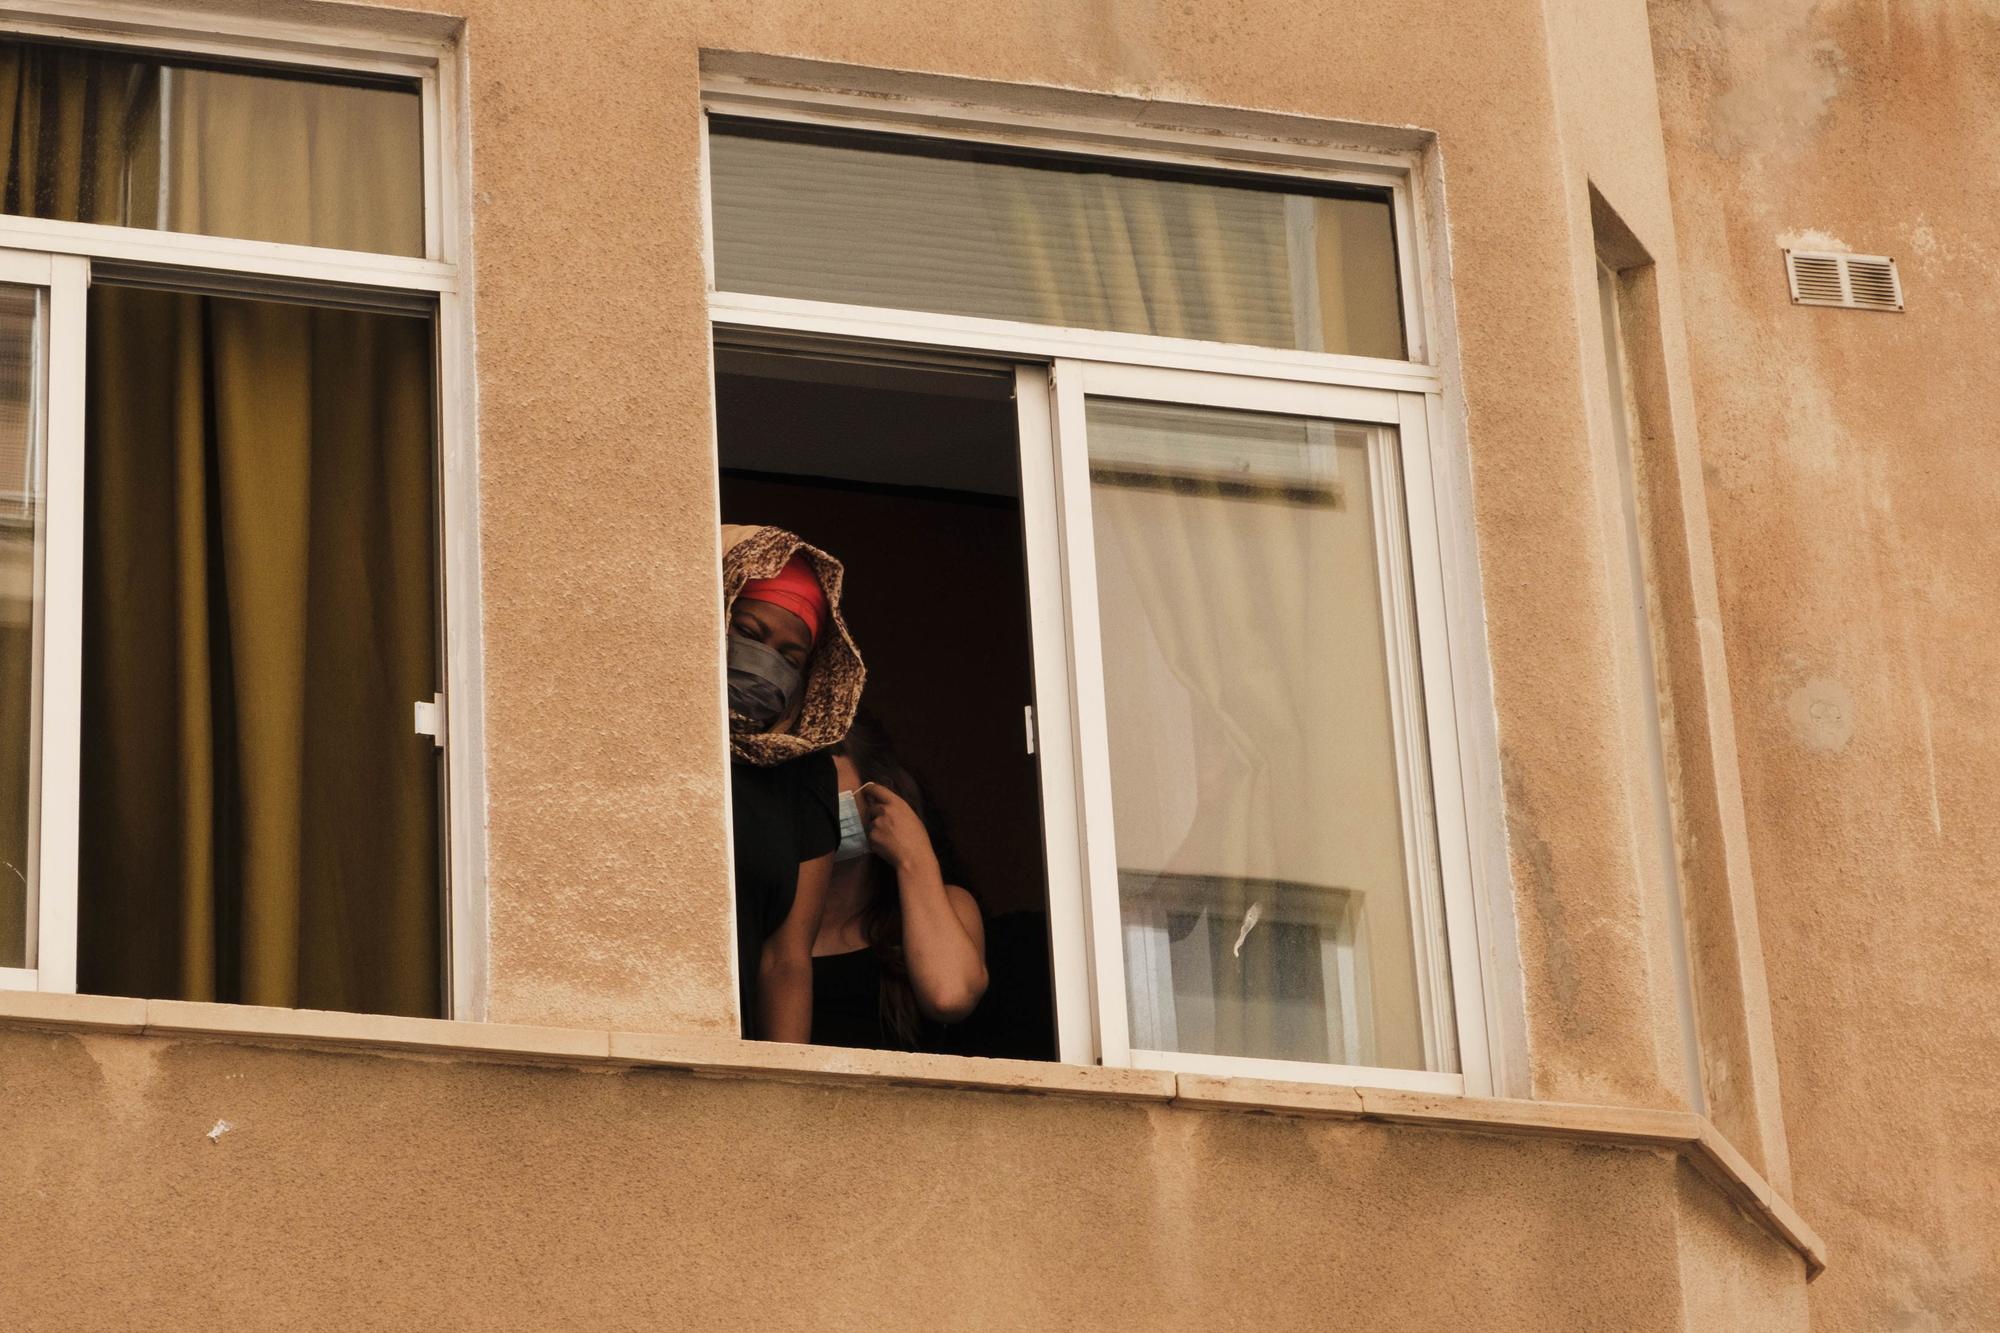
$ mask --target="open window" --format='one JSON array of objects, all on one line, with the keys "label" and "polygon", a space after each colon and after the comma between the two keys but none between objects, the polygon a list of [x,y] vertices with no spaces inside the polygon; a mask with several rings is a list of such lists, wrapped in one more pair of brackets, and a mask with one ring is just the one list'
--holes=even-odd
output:
[{"label": "open window", "polygon": [[[1390,1085],[1439,1092],[1487,1090],[1486,1033],[1432,456],[1439,381],[1422,357],[1407,163],[1357,160],[1222,171],[1181,151],[1100,148],[1027,129],[1001,134],[938,107],[888,112],[739,86],[713,93],[709,129],[723,518],[788,525],[840,557],[893,551],[877,576],[850,565],[849,597],[900,588],[851,615],[878,709],[908,711],[969,797],[947,805],[954,839],[1033,851],[1037,864],[1009,863],[1008,885],[1044,889],[1045,933],[1057,1050],[1064,1060]],[[994,607],[978,643],[954,630],[940,655],[923,644],[938,629],[916,589],[938,569]],[[960,697],[919,704],[942,676]],[[960,506],[951,519],[926,521],[922,504]],[[984,713],[976,742],[958,711]]]},{"label": "open window", "polygon": [[836,555],[845,565],[843,612],[869,667],[865,706],[924,785],[947,878],[977,895],[987,921],[988,997],[972,1019],[947,1034],[953,1049],[973,1054],[1052,1059],[1055,1053],[1046,876],[1041,848],[1041,800],[1033,744],[1035,696],[1022,520],[1021,471],[1013,370],[964,359],[926,362],[807,343],[781,346],[723,342],[717,349],[716,384],[723,520],[784,526]]},{"label": "open window", "polygon": [[1434,570],[1414,572],[1412,554],[1436,549],[1421,464],[1429,444],[1421,400],[1394,393],[1060,360],[1054,368],[1054,502],[1063,516],[1067,618],[1085,840],[1082,874],[1098,1052],[1108,1061],[1281,1075],[1292,1065],[1318,1066],[1313,1075],[1451,1088],[1460,1066],[1450,924],[1436,810],[1457,814],[1433,771],[1455,775],[1448,682],[1419,650],[1444,635]]},{"label": "open window", "polygon": [[377,59],[215,39],[212,52],[162,51],[98,28],[89,44],[28,24],[0,39],[0,766],[0,983],[45,989],[426,1015],[466,1010],[478,951],[452,948],[461,898],[443,699],[464,665],[444,653],[453,615],[443,530],[463,502],[445,464],[456,313],[441,207],[437,62],[400,54]]}]

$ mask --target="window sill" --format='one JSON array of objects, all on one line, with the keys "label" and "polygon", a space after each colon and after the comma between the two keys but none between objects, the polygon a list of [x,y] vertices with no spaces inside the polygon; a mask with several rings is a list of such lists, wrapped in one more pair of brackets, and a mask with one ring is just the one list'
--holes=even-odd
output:
[{"label": "window sill", "polygon": [[1086,1097],[1218,1111],[1379,1122],[1511,1136],[1561,1138],[1618,1146],[1669,1150],[1681,1157],[1806,1263],[1808,1281],[1826,1268],[1825,1242],[1705,1118],[1679,1111],[1468,1097],[1172,1072],[750,1042],[728,1037],[540,1027],[100,996],[0,990],[0,1024],[164,1036],[216,1036],[270,1043],[399,1051],[576,1066],[658,1067],[712,1076]]}]

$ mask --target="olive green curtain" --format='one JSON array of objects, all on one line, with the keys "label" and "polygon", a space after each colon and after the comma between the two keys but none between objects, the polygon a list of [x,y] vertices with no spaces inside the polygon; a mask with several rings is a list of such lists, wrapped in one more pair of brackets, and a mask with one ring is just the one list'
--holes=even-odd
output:
[{"label": "olive green curtain", "polygon": [[[432,334],[428,318],[98,285],[89,299],[79,981],[86,991],[416,1014],[439,1012],[441,968],[437,758],[429,740],[413,733],[411,705],[437,689]],[[0,41],[0,212],[411,253],[421,248],[421,134],[414,92],[161,65],[147,56]],[[20,750],[28,725],[15,707],[31,657],[12,621],[0,626],[0,741]],[[25,756],[0,766],[0,874],[17,861],[11,813],[25,803]]]},{"label": "olive green curtain", "polygon": [[[158,176],[157,74],[126,58],[90,50],[0,42],[0,149],[6,160],[0,179],[0,213],[112,225],[126,220],[134,189],[156,196]],[[21,470],[31,446],[27,408],[35,367],[33,300],[24,289],[10,289],[4,322],[5,417],[0,457],[0,601],[0,821],[0,966],[21,966],[29,961],[26,936],[33,803],[35,524],[39,517],[39,496],[24,493]]]},{"label": "olive green curtain", "polygon": [[422,101],[414,86],[348,82],[160,62],[153,56],[0,39],[0,147],[6,153],[6,175],[0,182],[0,212],[14,215],[407,255],[424,253]]},{"label": "olive green curtain", "polygon": [[1404,356],[1392,212],[1387,195],[1347,198],[1288,193],[1256,184],[1005,160],[977,149],[962,157],[890,150],[860,138],[719,123],[710,140],[717,281],[726,290],[1172,337],[1395,358]]},{"label": "olive green curtain", "polygon": [[411,1014],[440,1011],[440,960],[436,758],[428,739],[412,733],[411,703],[436,689],[431,342],[429,320],[271,302],[96,286],[89,305],[80,983],[90,991]]},{"label": "olive green curtain", "polygon": [[167,72],[168,180],[161,226],[176,231],[408,255],[424,253],[421,101],[416,93],[314,80],[287,80],[219,70],[175,68]]},{"label": "olive green curtain", "polygon": [[160,97],[158,68],[118,53],[0,41],[0,145],[6,152],[6,178],[0,184],[0,213],[111,225],[153,226],[158,209]]}]

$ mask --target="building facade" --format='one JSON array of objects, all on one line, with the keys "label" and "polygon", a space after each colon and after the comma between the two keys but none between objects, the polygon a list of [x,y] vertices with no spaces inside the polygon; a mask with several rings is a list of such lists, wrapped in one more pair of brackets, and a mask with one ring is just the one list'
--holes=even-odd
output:
[{"label": "building facade", "polygon": [[[1251,1327],[1924,1330],[1987,1327],[2000,1297],[2000,1168],[1988,1099],[1999,971],[1979,907],[2000,843],[1984,814],[2000,751],[1981,704],[2000,569],[1989,359],[1995,299],[2000,11],[1987,0],[1482,0],[1482,4],[607,0],[379,4],[17,0],[0,8],[8,179],[0,217],[0,452],[5,597],[0,638],[0,851],[21,882],[0,937],[0,1300],[8,1326]],[[880,712],[935,778],[986,913],[992,988],[955,1054],[745,1041],[740,1027],[719,522],[787,526],[848,562],[846,606]]]}]

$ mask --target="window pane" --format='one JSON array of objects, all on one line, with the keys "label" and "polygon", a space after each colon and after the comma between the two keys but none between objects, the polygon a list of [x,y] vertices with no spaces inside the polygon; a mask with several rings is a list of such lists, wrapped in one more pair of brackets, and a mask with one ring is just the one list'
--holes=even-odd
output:
[{"label": "window pane", "polygon": [[1134,1046],[1196,1053],[1412,1068],[1426,1067],[1373,501],[1372,468],[1393,458],[1387,432],[1302,418],[1098,399],[1088,403],[1089,450],[1117,847]]},{"label": "window pane", "polygon": [[421,103],[416,84],[293,77],[262,71],[172,63],[136,53],[0,40],[0,145],[7,157],[1,212],[23,216],[406,255],[423,253]]},{"label": "window pane", "polygon": [[432,325],[428,318],[93,284],[88,303],[78,984],[97,993],[427,1015],[440,1009],[439,774],[433,741],[413,731],[412,704],[438,689]]},{"label": "window pane", "polygon": [[1218,173],[1143,171],[1115,162],[1005,152],[975,146],[716,121],[710,145],[717,281],[720,290],[1163,336],[1393,358],[1405,356],[1389,195],[1380,189],[1316,192]]},{"label": "window pane", "polygon": [[42,533],[41,292],[33,288],[0,285],[0,967],[24,967],[32,964],[28,931],[38,804],[35,787],[35,757],[37,753],[40,577],[39,558]]}]

